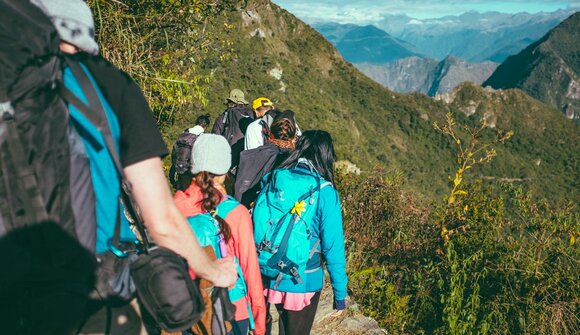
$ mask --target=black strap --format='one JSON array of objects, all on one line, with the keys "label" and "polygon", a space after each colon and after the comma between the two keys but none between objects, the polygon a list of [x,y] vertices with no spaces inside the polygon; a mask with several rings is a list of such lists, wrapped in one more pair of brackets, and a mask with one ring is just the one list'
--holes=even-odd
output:
[{"label": "black strap", "polygon": [[72,71],[88,101],[88,106],[63,85],[61,87],[65,92],[64,98],[80,110],[83,114],[88,119],[96,126],[103,135],[107,148],[114,162],[116,168],[120,176],[125,179],[123,170],[119,155],[116,148],[105,111],[97,92],[86,73],[78,63],[67,58],[67,64]]},{"label": "black strap", "polygon": [[[12,229],[20,227],[30,223],[38,223],[48,220],[48,215],[42,197],[40,193],[36,177],[32,168],[28,163],[25,149],[16,127],[14,116],[14,111],[9,101],[0,104],[1,119],[0,120],[0,134],[5,133],[7,141],[7,148],[14,164],[17,168],[17,178],[19,187],[25,192],[19,192],[25,212],[23,217],[20,221],[16,216],[12,223]],[[14,215],[14,213],[4,213],[7,215]]]},{"label": "black strap", "polygon": [[[81,87],[89,102],[88,106],[82,101],[72,92],[62,84],[59,87],[59,92],[62,98],[74,106],[92,123],[93,123],[102,134],[108,151],[121,178],[121,201],[126,211],[129,215],[128,219],[138,230],[138,237],[145,252],[149,248],[150,243],[147,237],[145,227],[141,216],[133,196],[131,184],[126,177],[123,170],[119,155],[117,151],[106,114],[97,92],[86,73],[78,63],[70,59],[66,58],[67,63]],[[118,245],[120,238],[120,217],[118,217],[115,227],[113,239],[113,244]]]}]

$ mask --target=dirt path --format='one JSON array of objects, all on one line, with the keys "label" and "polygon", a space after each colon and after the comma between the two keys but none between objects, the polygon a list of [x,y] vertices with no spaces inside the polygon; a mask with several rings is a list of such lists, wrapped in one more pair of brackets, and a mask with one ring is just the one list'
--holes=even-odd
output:
[{"label": "dirt path", "polygon": [[[344,335],[367,334],[386,334],[386,332],[379,328],[377,322],[364,316],[359,310],[358,306],[350,299],[347,300],[347,310],[338,317],[332,317],[333,309],[333,295],[330,286],[326,285],[322,292],[313,328],[311,334],[314,335]],[[272,329],[272,335],[278,335],[278,331],[277,312],[272,305],[271,312],[274,319],[274,323]]]}]

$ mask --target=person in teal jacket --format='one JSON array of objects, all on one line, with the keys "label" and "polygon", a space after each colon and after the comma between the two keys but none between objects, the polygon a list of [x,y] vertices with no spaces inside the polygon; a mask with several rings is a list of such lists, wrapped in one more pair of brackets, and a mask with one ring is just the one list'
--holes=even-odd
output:
[{"label": "person in teal jacket", "polygon": [[[290,174],[310,175],[321,181],[317,204],[310,223],[312,256],[308,261],[307,268],[300,283],[293,278],[285,278],[277,281],[272,279],[265,278],[265,294],[268,303],[275,305],[280,315],[279,327],[281,334],[289,335],[294,334],[308,334],[312,327],[320,295],[324,282],[324,272],[321,264],[326,263],[334,295],[334,309],[341,311],[346,308],[347,284],[345,250],[342,215],[339,195],[333,184],[334,180],[333,167],[335,156],[332,139],[329,133],[321,130],[305,131],[298,141],[294,152],[278,168],[290,170]],[[287,184],[291,188],[297,184],[291,182]],[[270,174],[263,179],[267,182]],[[292,191],[287,190],[287,195]]]}]

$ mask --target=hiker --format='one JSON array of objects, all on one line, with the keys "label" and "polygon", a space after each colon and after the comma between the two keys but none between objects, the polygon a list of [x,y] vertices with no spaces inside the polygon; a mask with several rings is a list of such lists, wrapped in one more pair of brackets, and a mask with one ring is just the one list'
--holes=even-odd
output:
[{"label": "hiker", "polygon": [[251,208],[253,203],[261,190],[260,182],[263,176],[280,165],[289,155],[295,149],[296,139],[296,128],[292,116],[288,114],[282,114],[276,118],[272,124],[267,143],[264,145],[254,149],[246,150],[241,153],[240,160],[235,186],[235,198],[248,208]]},{"label": "hiker", "polygon": [[255,114],[256,118],[247,128],[246,132],[244,149],[247,150],[253,149],[264,145],[264,134],[267,125],[272,123],[274,116],[267,115],[268,111],[274,110],[274,105],[270,99],[263,97],[255,99],[252,103],[252,108]]},{"label": "hiker", "polygon": [[254,230],[259,262],[264,281],[266,301],[270,304],[274,304],[280,315],[279,323],[280,335],[309,334],[312,327],[323,284],[324,272],[322,268],[322,259],[326,264],[334,294],[334,306],[337,315],[345,306],[347,281],[344,240],[340,200],[338,193],[334,187],[333,166],[335,155],[331,135],[324,131],[312,130],[304,132],[297,142],[295,151],[275,170],[264,178],[267,183],[257,199],[253,212]]},{"label": "hiker", "polygon": [[[257,260],[252,231],[252,222],[248,210],[233,198],[227,196],[223,183],[231,164],[231,149],[223,136],[212,134],[202,134],[195,143],[192,152],[192,162],[191,171],[193,178],[191,185],[184,191],[177,191],[174,197],[175,203],[181,214],[188,218],[191,225],[202,245],[213,245],[209,242],[213,240],[214,253],[233,255],[239,263],[242,274],[235,287],[230,290],[230,297],[236,308],[232,334],[248,334],[250,324],[255,324],[254,334],[261,335],[265,333],[265,319],[266,313],[262,282]],[[220,237],[227,245],[220,248]]]},{"label": "hiker", "polygon": [[[253,114],[251,110],[248,106],[249,102],[245,100],[245,95],[242,90],[236,88],[231,90],[229,95],[226,99],[226,109],[215,121],[212,131],[212,133],[224,136],[227,139],[230,146],[237,141],[240,137],[235,128],[230,129],[231,133],[230,136],[226,136],[226,134],[230,125],[235,126],[234,124],[230,124],[228,120],[233,120],[237,123],[241,117],[249,117],[253,119]],[[235,117],[230,119],[229,111],[233,109]]]},{"label": "hiker", "polygon": [[196,124],[194,127],[186,129],[180,135],[173,147],[171,156],[172,162],[169,173],[169,180],[175,190],[185,190],[191,182],[190,166],[191,164],[191,150],[195,141],[207,128],[210,122],[209,114],[199,116],[196,120]]},{"label": "hiker", "polygon": [[[61,40],[60,49],[68,64],[79,64],[80,72],[89,79],[83,82],[92,87],[96,104],[103,106],[113,137],[117,142],[123,171],[132,186],[132,190],[150,235],[158,245],[171,249],[183,256],[198,275],[211,281],[217,286],[226,287],[233,285],[237,270],[231,260],[209,261],[183,218],[173,203],[170,191],[163,171],[160,157],[166,155],[167,151],[148,105],[139,88],[133,80],[98,55],[98,46],[94,39],[94,24],[91,12],[85,2],[78,0],[33,0],[35,4],[49,17]],[[86,203],[86,208],[76,208],[75,219],[82,213],[89,218],[94,210],[97,221],[109,223],[92,228],[93,242],[82,244],[99,255],[109,254],[108,243],[111,238],[120,210],[116,198],[108,199],[99,193],[95,204]],[[129,306],[104,306],[104,302],[97,301],[86,314],[93,316],[85,324],[81,332],[103,333],[106,325],[112,320],[111,333],[123,332],[127,334],[140,331],[139,319]],[[66,115],[63,110],[63,123],[52,128],[45,136],[63,133],[66,138],[67,126],[76,140],[82,140],[77,149],[85,149],[88,158],[97,157],[106,150],[89,145],[77,127],[81,119],[71,120],[70,128],[64,119]],[[59,196],[68,192],[70,183],[66,182],[74,168],[63,155],[41,162],[39,158],[32,162],[34,168],[43,162],[47,170],[53,161],[67,161],[62,169],[56,172],[62,180],[62,186],[51,196]],[[82,94],[80,79],[67,66],[64,70],[64,85],[78,100],[91,99]],[[105,175],[97,179],[92,168],[96,163],[92,159],[90,166],[93,185],[110,185],[114,191],[120,190],[120,181],[111,159],[107,158],[114,178],[108,179]],[[89,227],[83,227],[69,217],[61,215],[56,222],[66,228],[61,222],[73,222],[73,229],[68,231],[80,240],[82,230],[90,236]],[[70,206],[70,202],[56,198],[47,208],[65,213]],[[42,327],[40,323],[34,324],[34,320],[42,319],[43,315],[27,315],[30,319],[20,319],[21,327]],[[114,201],[112,207],[108,208],[98,199]],[[73,203],[78,198],[74,188],[69,192]],[[28,66],[37,66],[42,59],[35,59],[36,63],[29,61]],[[49,180],[37,178],[40,187]],[[9,5],[24,9],[28,4]],[[19,306],[26,306],[26,300],[19,301]],[[69,104],[72,119],[74,104]],[[64,150],[68,156],[67,143],[63,143]],[[129,227],[123,226],[122,231],[129,233]],[[15,51],[22,53],[27,50],[23,48]],[[38,9],[33,12],[30,17],[37,15]],[[54,71],[60,71],[60,67],[53,67]],[[38,102],[48,104],[47,99]],[[47,141],[44,146],[54,145]],[[37,87],[39,92],[45,87]],[[16,114],[20,112],[16,105]],[[27,122],[21,118],[18,122]],[[35,278],[40,282],[43,278]],[[22,324],[23,320],[29,324]]]},{"label": "hiker", "polygon": [[254,120],[254,113],[249,107],[242,90],[236,88],[231,90],[229,95],[226,99],[226,110],[215,120],[212,133],[224,136],[232,149],[232,174],[234,175],[239,162],[239,154],[244,148],[244,138],[247,125]]}]

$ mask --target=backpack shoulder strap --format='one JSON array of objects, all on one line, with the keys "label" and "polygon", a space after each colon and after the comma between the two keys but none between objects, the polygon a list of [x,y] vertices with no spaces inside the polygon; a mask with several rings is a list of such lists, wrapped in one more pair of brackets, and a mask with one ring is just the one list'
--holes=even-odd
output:
[{"label": "backpack shoulder strap", "polygon": [[[124,173],[120,159],[119,152],[118,154],[106,115],[95,88],[91,82],[87,74],[82,68],[78,62],[74,61],[69,58],[65,58],[66,61],[86,96],[89,103],[89,106],[83,102],[72,92],[61,83],[59,86],[59,93],[64,100],[72,104],[101,131],[107,148],[114,163],[115,167],[121,178],[121,199],[124,206],[131,219],[129,219],[130,223],[135,225],[139,233],[138,236],[144,250],[149,249],[149,242],[146,233],[143,221],[133,196],[131,186]],[[118,245],[120,238],[120,220],[117,220],[113,240],[113,245]]]},{"label": "backpack shoulder strap", "polygon": [[229,195],[228,194],[227,199],[226,199],[219,204],[218,205],[216,209],[217,209],[217,215],[224,219],[232,210],[240,204],[236,199]]},{"label": "backpack shoulder strap", "polygon": [[324,181],[320,186],[320,190],[321,189],[327,186],[333,186],[333,184],[332,183],[328,181]]},{"label": "backpack shoulder strap", "polygon": [[22,201],[22,205],[24,208],[26,217],[21,220],[15,220],[16,228],[29,222],[42,222],[49,218],[43,203],[38,186],[36,177],[32,168],[28,163],[25,149],[16,127],[14,115],[14,111],[10,102],[0,103],[0,134],[5,133],[6,139],[9,144],[7,147],[15,166],[19,167],[17,178],[24,191],[21,193]]}]

